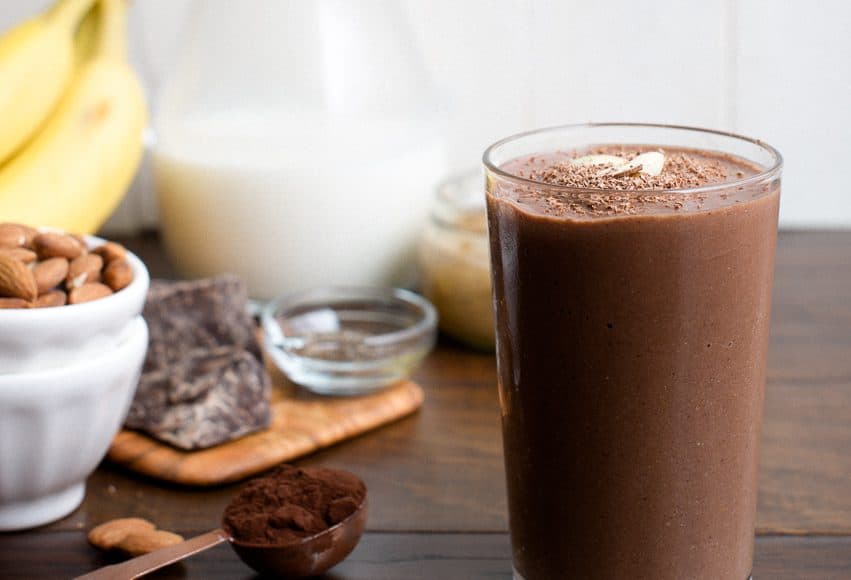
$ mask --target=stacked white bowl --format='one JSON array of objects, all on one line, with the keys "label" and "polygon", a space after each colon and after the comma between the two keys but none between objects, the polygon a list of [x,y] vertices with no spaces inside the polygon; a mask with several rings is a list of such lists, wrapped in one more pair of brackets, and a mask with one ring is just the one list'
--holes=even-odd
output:
[{"label": "stacked white bowl", "polygon": [[[85,493],[85,481],[105,455],[114,436],[121,427],[135,392],[148,344],[147,326],[141,314],[149,284],[149,275],[142,261],[127,252],[135,276],[130,285],[110,296],[80,304],[38,309],[0,309],[0,531],[23,529],[45,524],[70,514],[81,502]],[[91,249],[104,241],[91,236],[88,240]]]}]

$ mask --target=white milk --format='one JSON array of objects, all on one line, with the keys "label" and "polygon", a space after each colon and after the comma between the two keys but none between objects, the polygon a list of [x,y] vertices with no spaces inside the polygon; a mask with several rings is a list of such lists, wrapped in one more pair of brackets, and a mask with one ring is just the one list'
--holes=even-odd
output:
[{"label": "white milk", "polygon": [[414,261],[414,246],[425,223],[435,184],[444,175],[446,166],[442,142],[431,127],[384,120],[333,122],[319,116],[284,118],[280,116],[219,113],[211,117],[182,118],[178,123],[159,123],[154,168],[164,242],[178,270],[193,278],[231,271],[243,277],[253,298],[270,298],[286,292],[324,285],[396,285],[408,283]]}]

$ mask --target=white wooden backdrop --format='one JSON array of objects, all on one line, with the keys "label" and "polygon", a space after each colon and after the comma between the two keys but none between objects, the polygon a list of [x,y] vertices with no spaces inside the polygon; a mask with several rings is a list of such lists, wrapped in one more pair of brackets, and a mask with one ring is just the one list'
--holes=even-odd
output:
[{"label": "white wooden backdrop", "polygon": [[[399,0],[405,2],[412,24],[412,40],[421,51],[449,120],[447,136],[453,170],[476,166],[483,146],[508,133],[546,125],[593,120],[636,120],[687,124],[733,130],[763,139],[779,147],[786,159],[781,215],[784,228],[851,228],[851,2],[841,0],[537,0]],[[131,12],[132,56],[153,95],[180,41],[179,29],[192,0],[133,0]],[[128,230],[157,224],[147,166],[109,227]],[[4,28],[47,4],[49,0],[4,0],[0,5],[0,27]],[[249,8],[252,0],[232,3]]]}]

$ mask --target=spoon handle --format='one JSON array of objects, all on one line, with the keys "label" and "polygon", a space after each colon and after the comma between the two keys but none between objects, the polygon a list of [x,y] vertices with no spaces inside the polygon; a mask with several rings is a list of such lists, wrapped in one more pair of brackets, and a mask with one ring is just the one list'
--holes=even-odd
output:
[{"label": "spoon handle", "polygon": [[178,544],[166,547],[121,563],[104,567],[79,577],[74,580],[126,580],[138,578],[163,567],[230,540],[229,536],[221,529],[216,529]]}]

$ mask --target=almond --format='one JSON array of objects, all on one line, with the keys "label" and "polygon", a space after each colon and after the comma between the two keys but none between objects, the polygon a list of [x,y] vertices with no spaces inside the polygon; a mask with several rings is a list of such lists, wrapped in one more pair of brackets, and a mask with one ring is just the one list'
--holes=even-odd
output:
[{"label": "almond", "polygon": [[178,534],[162,530],[157,530],[151,531],[146,531],[132,532],[128,534],[114,547],[131,556],[137,556],[149,553],[168,546],[178,544],[184,541],[184,538]]},{"label": "almond", "polygon": [[601,154],[594,154],[590,155],[587,155],[570,160],[570,164],[581,166],[604,165],[610,165],[614,167],[618,167],[626,163],[626,159],[618,156]]},{"label": "almond", "polygon": [[88,541],[96,547],[105,550],[109,550],[115,547],[131,533],[153,532],[155,529],[155,525],[149,521],[139,518],[121,518],[106,522],[97,526],[90,531],[88,535]]},{"label": "almond", "polygon": [[33,241],[36,236],[40,233],[36,228],[26,225],[18,224],[20,228],[24,231],[26,236],[26,240],[25,247],[32,249],[33,245]]},{"label": "almond", "polygon": [[0,226],[0,247],[22,247],[26,245],[27,241],[27,237],[26,230],[21,226],[17,224],[7,223],[2,223]]},{"label": "almond", "polygon": [[62,306],[67,303],[67,296],[64,291],[56,289],[57,290],[51,290],[39,296],[31,306],[38,308]]},{"label": "almond", "polygon": [[29,264],[33,262],[37,259],[35,252],[22,247],[17,247],[13,248],[9,247],[0,247],[0,254],[9,256],[26,264]]},{"label": "almond", "polygon": [[0,297],[20,298],[27,301],[31,301],[35,299],[37,295],[37,287],[33,274],[24,263],[11,257],[4,255],[0,255]]},{"label": "almond", "polygon": [[107,265],[102,274],[103,282],[116,292],[128,286],[133,281],[133,270],[129,263],[124,259],[119,259],[111,262]]},{"label": "almond", "polygon": [[51,232],[45,232],[37,235],[33,240],[33,246],[40,259],[45,259],[53,257],[63,257],[71,260],[83,254],[84,248],[76,239],[66,234]]},{"label": "almond", "polygon": [[631,163],[641,165],[641,170],[642,172],[651,176],[657,176],[661,174],[665,164],[666,158],[661,152],[655,151],[650,151],[639,155],[633,159]]},{"label": "almond", "polygon": [[0,298],[0,309],[8,309],[29,308],[31,304],[25,300],[18,298]]},{"label": "almond", "polygon": [[93,283],[87,283],[70,291],[68,299],[68,304],[77,304],[98,299],[111,295],[113,292],[107,285],[95,282]]},{"label": "almond", "polygon": [[67,259],[58,257],[45,260],[34,265],[32,272],[36,282],[39,295],[46,293],[61,283],[67,276],[69,269],[69,263]]},{"label": "almond", "polygon": [[626,164],[605,170],[599,174],[614,177],[618,177],[642,173],[652,176],[659,176],[664,168],[665,158],[662,153],[655,151],[640,154]]},{"label": "almond", "polygon": [[88,252],[88,245],[85,237],[79,234],[70,233],[68,235],[75,239],[80,245],[82,249],[84,254]]},{"label": "almond", "polygon": [[120,244],[113,242],[107,242],[93,249],[92,252],[99,255],[103,258],[105,264],[109,264],[115,260],[123,259],[126,258],[126,249]]},{"label": "almond", "polygon": [[69,290],[80,287],[88,283],[100,281],[100,273],[103,266],[103,260],[99,255],[91,254],[84,254],[71,261],[66,276],[66,285]]},{"label": "almond", "polygon": [[641,172],[642,168],[642,164],[635,164],[633,161],[618,167],[611,168],[601,171],[598,175],[603,175],[613,177],[621,177],[629,175],[635,175]]}]

